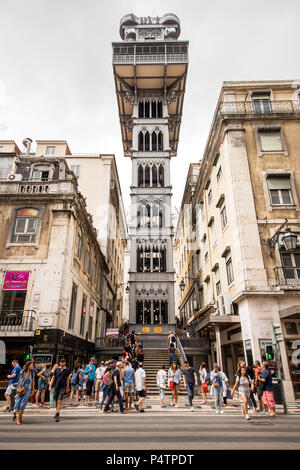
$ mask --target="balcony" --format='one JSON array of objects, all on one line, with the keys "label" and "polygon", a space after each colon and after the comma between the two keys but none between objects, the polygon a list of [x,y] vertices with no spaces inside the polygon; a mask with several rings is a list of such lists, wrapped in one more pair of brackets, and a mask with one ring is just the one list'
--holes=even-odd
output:
[{"label": "balcony", "polygon": [[293,100],[280,100],[276,101],[260,100],[254,100],[252,101],[244,101],[222,102],[219,105],[217,114],[218,116],[229,115],[245,115],[272,116],[275,114],[285,114],[296,113],[300,114],[300,100],[291,101]]},{"label": "balcony", "polygon": [[19,181],[13,180],[15,181],[0,181],[0,193],[3,194],[21,193],[22,194],[36,194],[43,195],[41,194],[70,193],[75,193],[75,180],[38,180],[25,180]]},{"label": "balcony", "polygon": [[281,267],[283,266],[274,268],[276,282],[276,286],[279,287],[284,287],[284,288],[300,290],[300,267]]},{"label": "balcony", "polygon": [[181,63],[185,64],[188,63],[188,53],[180,53],[166,54],[162,54],[139,54],[133,55],[135,54],[129,55],[117,54],[113,55],[113,64],[147,64],[151,63],[164,64],[174,64]]},{"label": "balcony", "polygon": [[35,310],[11,310],[7,309],[0,311],[0,335],[3,331],[6,334],[11,335],[20,332],[34,332],[35,314],[36,314]]}]

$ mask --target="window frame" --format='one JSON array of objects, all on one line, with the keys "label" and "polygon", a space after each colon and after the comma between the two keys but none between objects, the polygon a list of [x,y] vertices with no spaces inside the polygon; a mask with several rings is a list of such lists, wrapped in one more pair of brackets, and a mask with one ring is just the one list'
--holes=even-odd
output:
[{"label": "window frame", "polygon": [[[254,128],[255,138],[257,147],[258,155],[260,158],[264,155],[274,154],[288,156],[288,150],[282,124],[277,124],[275,125],[265,125],[253,126]],[[282,150],[263,150],[261,144],[260,135],[259,135],[261,131],[279,131],[282,145]]]},{"label": "window frame", "polygon": [[[56,156],[56,154],[57,146],[55,145],[46,145],[45,151],[45,155],[48,156]],[[49,148],[54,149],[54,153],[50,152],[51,153],[48,153],[48,149],[51,149]]]},{"label": "window frame", "polygon": [[[38,231],[39,227],[40,211],[39,209],[32,207],[25,207],[21,208],[17,208],[15,211],[14,220],[10,237],[10,244],[18,244],[16,245],[25,244],[36,244],[37,242]],[[16,233],[17,224],[19,219],[25,220],[25,228],[29,228],[28,227],[29,220],[36,220],[35,227],[35,231],[27,233],[27,231]],[[34,210],[37,212],[37,216],[19,216],[18,213],[23,210]],[[30,241],[19,241],[18,238],[22,236],[26,237],[24,236],[30,237]],[[32,237],[34,238],[32,241]]]}]

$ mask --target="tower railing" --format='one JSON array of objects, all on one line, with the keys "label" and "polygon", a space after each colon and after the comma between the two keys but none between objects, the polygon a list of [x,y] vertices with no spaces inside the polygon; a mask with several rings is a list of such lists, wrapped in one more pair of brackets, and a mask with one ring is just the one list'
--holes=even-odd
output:
[{"label": "tower railing", "polygon": [[133,64],[137,63],[141,64],[146,63],[144,64],[151,63],[188,63],[188,54],[182,53],[175,53],[173,54],[139,54],[133,55],[135,54],[129,55],[117,54],[113,55],[113,64],[124,64],[122,63]]}]

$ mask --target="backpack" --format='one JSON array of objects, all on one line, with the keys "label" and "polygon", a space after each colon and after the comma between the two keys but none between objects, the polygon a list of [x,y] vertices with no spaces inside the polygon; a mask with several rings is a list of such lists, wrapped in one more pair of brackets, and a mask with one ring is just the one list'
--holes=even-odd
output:
[{"label": "backpack", "polygon": [[176,339],[175,340],[175,336],[172,336],[171,338],[171,342],[174,343],[175,343]]},{"label": "backpack", "polygon": [[207,371],[205,383],[210,384],[210,372]]},{"label": "backpack", "polygon": [[73,372],[70,383],[72,385],[77,385],[79,382],[79,372]]},{"label": "backpack", "polygon": [[113,385],[114,381],[112,376],[112,372],[110,373],[109,374],[106,379],[107,381],[107,386],[110,387]]}]

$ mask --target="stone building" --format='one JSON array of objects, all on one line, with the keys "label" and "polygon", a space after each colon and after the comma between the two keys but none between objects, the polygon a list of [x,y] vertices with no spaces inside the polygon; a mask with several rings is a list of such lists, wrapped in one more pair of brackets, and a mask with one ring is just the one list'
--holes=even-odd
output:
[{"label": "stone building", "polygon": [[93,224],[92,216],[88,213],[84,197],[79,193],[77,179],[69,169],[65,157],[69,150],[66,142],[59,142],[65,150],[56,152],[53,143],[44,144],[44,148],[38,141],[36,152],[30,153],[31,140],[24,141],[27,146],[26,152],[22,154],[14,142],[0,142],[0,280],[1,284],[0,313],[0,339],[5,342],[8,365],[11,358],[18,358],[22,364],[26,356],[33,354],[37,362],[56,362],[59,356],[65,356],[69,365],[87,358],[94,349],[96,338],[105,333],[106,313],[103,307],[106,301],[106,279],[109,269],[97,239],[97,234]]},{"label": "stone building", "polygon": [[188,41],[178,41],[180,33],[180,22],[174,14],[167,14],[160,18],[144,17],[139,18],[132,14],[122,17],[120,25],[120,34],[122,41],[113,43],[113,67],[124,151],[124,155],[130,158],[132,163],[130,249],[131,254],[129,280],[130,287],[129,308],[129,320],[130,328],[149,340],[163,336],[175,326],[174,295],[173,234],[171,207],[172,188],[170,178],[170,162],[177,152],[188,63]]},{"label": "stone building", "polygon": [[[190,240],[185,260],[182,264],[182,278],[191,273],[192,280],[184,285],[180,307],[181,315],[193,336],[209,337],[211,350],[211,361],[216,360],[232,379],[238,359],[247,358],[248,362],[272,357],[271,324],[281,324],[284,340],[280,347],[286,397],[289,402],[300,393],[300,369],[294,353],[300,338],[299,307],[300,303],[300,220],[299,216],[300,178],[299,156],[300,136],[300,82],[287,81],[227,82],[223,84],[200,167],[192,201]],[[291,252],[285,248],[286,226],[298,237],[297,245]],[[177,230],[179,234],[183,229],[182,218]],[[198,289],[199,293],[195,303],[193,296]]]}]

